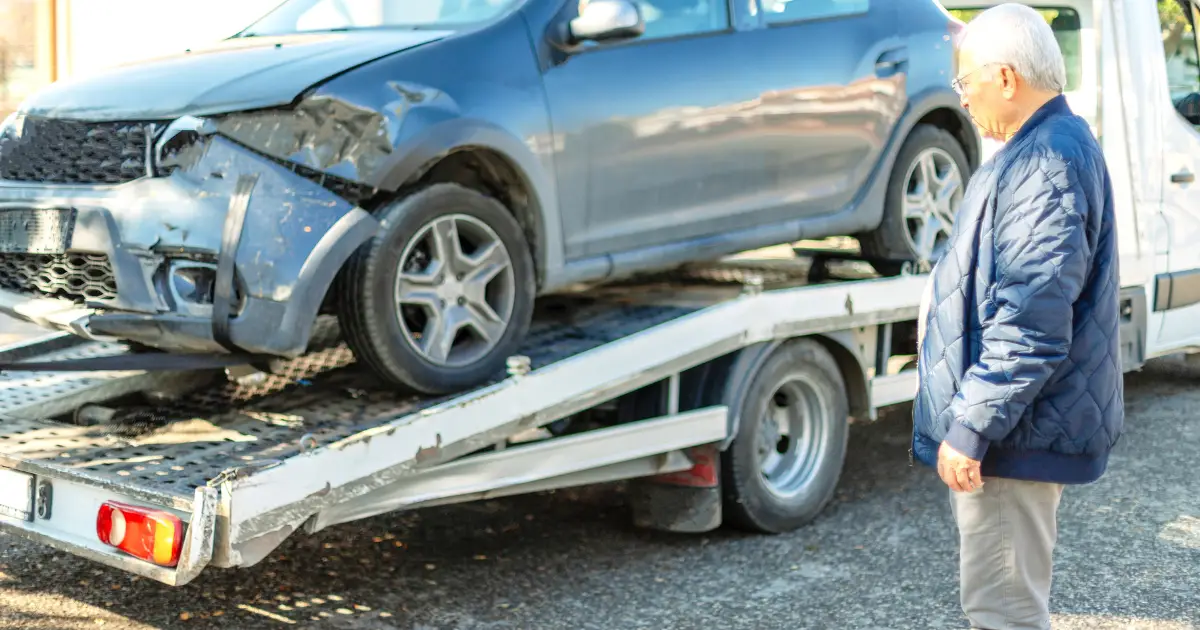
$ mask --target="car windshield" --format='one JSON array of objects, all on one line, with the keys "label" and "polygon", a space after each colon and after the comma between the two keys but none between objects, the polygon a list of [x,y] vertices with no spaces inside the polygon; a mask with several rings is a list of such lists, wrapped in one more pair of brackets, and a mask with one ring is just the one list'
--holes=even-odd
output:
[{"label": "car windshield", "polygon": [[385,28],[429,28],[434,29],[453,28],[491,20],[507,12],[518,4],[521,0],[287,0],[241,33],[240,37],[280,35],[319,31],[334,31]]}]

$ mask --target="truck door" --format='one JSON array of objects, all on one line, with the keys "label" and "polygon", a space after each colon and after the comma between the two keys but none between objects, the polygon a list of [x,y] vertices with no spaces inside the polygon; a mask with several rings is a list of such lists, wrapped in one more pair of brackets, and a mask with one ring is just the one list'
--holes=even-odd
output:
[{"label": "truck door", "polygon": [[1162,88],[1147,97],[1147,107],[1153,98],[1160,103],[1163,114],[1158,117],[1163,124],[1161,168],[1144,173],[1144,177],[1157,177],[1160,181],[1151,183],[1162,188],[1162,208],[1154,244],[1159,254],[1150,307],[1154,319],[1160,320],[1156,338],[1152,336],[1149,346],[1162,353],[1200,343],[1200,266],[1200,50],[1196,36],[1200,13],[1195,0],[1157,0],[1163,56],[1151,56],[1160,66],[1151,70],[1166,83],[1153,82]]}]

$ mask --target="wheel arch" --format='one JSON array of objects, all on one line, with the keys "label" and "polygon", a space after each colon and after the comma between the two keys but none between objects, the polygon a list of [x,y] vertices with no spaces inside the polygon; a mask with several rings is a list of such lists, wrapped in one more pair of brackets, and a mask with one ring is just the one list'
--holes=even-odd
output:
[{"label": "wheel arch", "polygon": [[530,246],[539,290],[552,281],[556,269],[562,265],[556,188],[553,177],[525,143],[501,128],[484,121],[464,119],[452,119],[429,127],[412,142],[396,148],[397,159],[381,182],[381,187],[393,196],[402,196],[415,188],[435,183],[454,182],[496,198],[511,212],[521,226]]},{"label": "wheel arch", "polygon": [[897,124],[886,154],[887,158],[879,167],[880,178],[886,182],[890,178],[890,174],[905,142],[920,124],[929,124],[948,131],[959,141],[968,158],[972,172],[981,164],[982,143],[978,132],[956,93],[948,88],[932,87],[915,94],[910,98],[908,106]]},{"label": "wheel arch", "polygon": [[853,347],[853,341],[849,340],[850,332],[841,334],[815,335],[808,337],[825,347],[835,359],[845,384],[851,419],[868,419],[872,411],[868,379],[866,369]]},{"label": "wheel arch", "polygon": [[[845,384],[850,416],[854,418],[864,418],[869,416],[871,409],[868,383],[865,369],[852,348],[852,342],[835,333],[831,335],[809,335],[784,338],[758,343],[742,349],[727,359],[712,363],[712,371],[702,383],[712,397],[707,404],[725,404],[728,409],[728,430],[726,439],[721,443],[721,450],[726,450],[732,443],[741,423],[741,410],[751,382],[770,356],[783,345],[794,341],[808,339],[824,347],[833,357]],[[723,385],[716,387],[712,386],[723,381]]]},{"label": "wheel arch", "polygon": [[919,125],[926,124],[948,131],[957,139],[967,157],[969,166],[972,173],[979,167],[981,160],[981,143],[979,135],[970,119],[958,108],[940,106],[929,110],[920,117],[907,132],[911,134]]}]

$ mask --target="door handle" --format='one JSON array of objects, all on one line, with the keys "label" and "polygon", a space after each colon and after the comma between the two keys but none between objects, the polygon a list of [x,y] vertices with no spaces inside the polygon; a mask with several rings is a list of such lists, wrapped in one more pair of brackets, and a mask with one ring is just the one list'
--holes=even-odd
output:
[{"label": "door handle", "polygon": [[1170,181],[1177,184],[1186,183],[1191,183],[1195,181],[1195,174],[1185,169],[1185,170],[1175,173],[1170,176]]},{"label": "door handle", "polygon": [[884,76],[884,73],[889,74],[908,62],[908,51],[906,47],[899,47],[883,52],[877,59],[875,66],[877,75]]}]

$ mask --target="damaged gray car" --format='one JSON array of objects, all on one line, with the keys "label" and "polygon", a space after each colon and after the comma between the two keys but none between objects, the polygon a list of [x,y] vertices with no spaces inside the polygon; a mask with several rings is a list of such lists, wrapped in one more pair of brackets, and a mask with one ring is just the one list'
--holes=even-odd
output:
[{"label": "damaged gray car", "polygon": [[566,288],[806,238],[855,234],[882,273],[897,273],[904,262],[935,259],[947,238],[963,185],[978,161],[978,139],[952,91],[949,35],[957,26],[934,0],[808,2],[701,0],[287,0],[242,33],[210,46],[54,84],[31,97],[0,128],[0,311],[47,327],[169,351],[292,357],[305,353],[318,314],[335,314],[355,357],[389,381],[429,394],[462,390],[495,376],[526,335],[536,297]]}]

